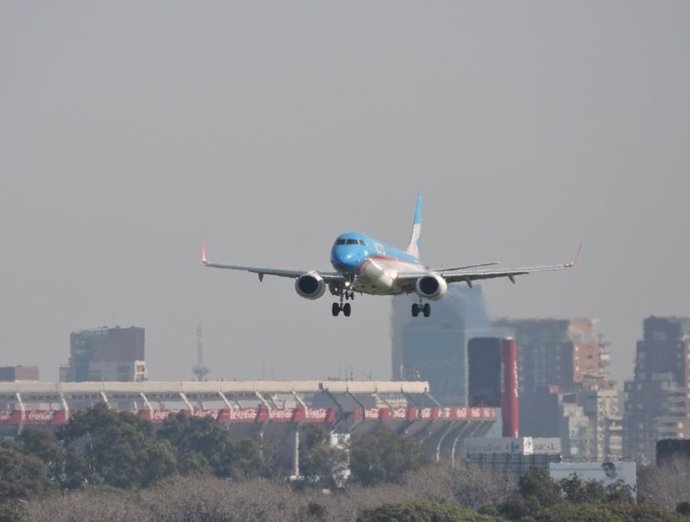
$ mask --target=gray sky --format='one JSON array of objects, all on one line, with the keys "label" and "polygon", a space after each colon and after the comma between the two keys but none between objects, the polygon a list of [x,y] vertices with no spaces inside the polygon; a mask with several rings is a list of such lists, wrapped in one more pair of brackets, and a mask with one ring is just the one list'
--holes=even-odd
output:
[{"label": "gray sky", "polygon": [[389,298],[357,298],[350,320],[331,318],[329,297],[312,302],[298,298],[290,281],[203,269],[198,258],[203,238],[212,258],[222,261],[294,268],[329,269],[329,247],[337,233],[355,229],[404,247],[408,238],[416,191],[424,189],[426,201],[422,256],[430,266],[498,260],[513,266],[567,261],[583,242],[582,261],[572,272],[531,275],[512,284],[497,280],[483,285],[492,316],[598,317],[601,331],[612,343],[612,371],[618,380],[629,375],[644,316],[689,313],[690,2],[355,2],[36,2],[4,0],[0,8],[0,364],[40,364],[42,378],[57,379],[57,366],[67,361],[70,331],[113,323],[145,326],[151,378],[188,378],[195,359],[195,328],[203,322],[206,360],[215,378],[320,378],[353,368],[356,377],[390,378]]}]

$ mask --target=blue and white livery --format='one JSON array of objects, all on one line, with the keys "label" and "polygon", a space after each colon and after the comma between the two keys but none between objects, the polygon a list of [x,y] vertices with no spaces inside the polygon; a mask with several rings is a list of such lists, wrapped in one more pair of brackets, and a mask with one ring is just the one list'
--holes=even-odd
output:
[{"label": "blue and white livery", "polygon": [[441,299],[446,293],[448,284],[463,282],[470,286],[477,280],[505,277],[515,284],[515,277],[534,272],[559,270],[573,267],[579,254],[570,263],[526,268],[499,269],[494,267],[499,263],[486,263],[447,268],[430,268],[423,265],[419,258],[419,245],[422,215],[422,193],[418,194],[414,222],[410,241],[404,252],[359,232],[350,232],[338,235],[331,249],[331,264],[336,271],[296,270],[252,267],[208,262],[204,245],[202,249],[202,263],[208,267],[245,271],[258,274],[260,282],[265,275],[294,278],[296,292],[303,298],[316,299],[323,296],[327,288],[339,301],[332,303],[332,316],[337,316],[342,312],[344,316],[351,316],[351,307],[349,301],[354,299],[355,293],[377,295],[392,295],[416,293],[420,300],[412,305],[411,315],[429,317],[431,312],[429,301]]}]

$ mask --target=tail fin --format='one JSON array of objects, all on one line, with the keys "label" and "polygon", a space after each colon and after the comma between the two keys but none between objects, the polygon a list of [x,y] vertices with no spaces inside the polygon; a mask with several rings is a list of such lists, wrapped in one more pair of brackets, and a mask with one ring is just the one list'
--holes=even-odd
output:
[{"label": "tail fin", "polygon": [[419,241],[421,230],[422,213],[423,195],[420,191],[417,196],[416,208],[415,212],[413,228],[409,244],[406,250],[407,253],[419,259]]}]

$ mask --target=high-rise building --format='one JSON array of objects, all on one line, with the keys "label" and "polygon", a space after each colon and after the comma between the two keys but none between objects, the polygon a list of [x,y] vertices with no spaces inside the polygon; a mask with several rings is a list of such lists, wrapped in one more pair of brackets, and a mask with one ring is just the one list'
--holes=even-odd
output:
[{"label": "high-rise building", "polygon": [[534,393],[551,386],[557,386],[561,392],[575,391],[581,388],[583,384],[593,381],[600,381],[608,376],[605,369],[609,361],[609,356],[605,349],[606,344],[596,331],[596,321],[589,319],[564,320],[558,319],[535,319],[513,320],[504,319],[495,322],[496,329],[516,338],[519,347],[518,360],[520,391],[524,393]]},{"label": "high-rise building", "polygon": [[475,284],[474,288],[450,286],[446,296],[433,304],[433,312],[430,318],[419,317],[413,318],[410,314],[410,304],[417,296],[399,296],[393,298],[391,332],[392,330],[392,374],[394,380],[428,380],[432,394],[442,402],[467,405],[467,343],[470,338],[491,334],[491,326],[484,298],[480,287]]},{"label": "high-rise building", "polygon": [[0,381],[6,382],[11,381],[39,381],[39,370],[37,366],[23,366],[0,367]]},{"label": "high-rise building", "polygon": [[104,327],[99,329],[74,332],[70,335],[70,356],[68,365],[60,368],[60,380],[68,382],[101,381],[142,381],[147,379],[147,369],[145,359],[145,333],[143,328],[133,326],[128,328],[115,327],[111,328]]},{"label": "high-rise building", "polygon": [[643,325],[643,339],[638,341],[633,380],[624,382],[626,396],[624,422],[624,454],[631,458],[639,458],[648,462],[654,462],[656,440],[690,438],[690,318],[668,317],[656,317],[652,316],[645,319]]},{"label": "high-rise building", "polygon": [[518,357],[520,428],[520,435],[538,437],[560,437],[564,456],[573,459],[600,459],[621,457],[621,427],[618,409],[618,393],[606,370],[610,355],[605,351],[606,344],[596,330],[596,321],[589,319],[564,320],[556,319],[529,319],[525,320],[499,320],[494,325],[501,334],[515,337],[518,345]]}]

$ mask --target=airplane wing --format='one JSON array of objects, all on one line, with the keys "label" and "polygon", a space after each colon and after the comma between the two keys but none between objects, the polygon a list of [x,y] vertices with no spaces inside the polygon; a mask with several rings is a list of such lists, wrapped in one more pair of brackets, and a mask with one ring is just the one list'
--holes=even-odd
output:
[{"label": "airplane wing", "polygon": [[432,273],[436,273],[443,277],[447,283],[466,282],[471,288],[473,281],[505,277],[515,284],[515,277],[536,272],[553,271],[567,269],[573,267],[576,263],[581,250],[580,245],[573,260],[564,264],[517,268],[499,269],[491,269],[475,270],[472,268],[493,265],[496,263],[491,263],[433,271],[404,273],[399,274],[397,280],[400,287],[405,288],[406,291],[413,291],[415,282],[418,278]]},{"label": "airplane wing", "polygon": [[[262,281],[265,274],[267,275],[290,278],[294,279],[310,271],[308,270],[299,270],[283,269],[263,267],[254,267],[229,264],[215,263],[209,262],[207,258],[205,245],[202,245],[202,262],[206,267],[233,270],[244,271],[258,274],[259,280]],[[344,276],[338,272],[323,272],[319,271],[318,273],[327,283],[344,281]]]}]

